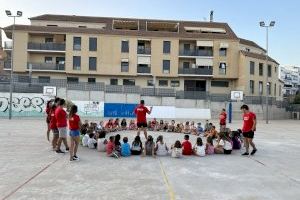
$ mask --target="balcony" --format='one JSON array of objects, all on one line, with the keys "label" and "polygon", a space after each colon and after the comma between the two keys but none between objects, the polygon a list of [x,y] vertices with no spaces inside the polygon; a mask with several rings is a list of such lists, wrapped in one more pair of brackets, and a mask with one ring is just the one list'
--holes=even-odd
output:
[{"label": "balcony", "polygon": [[205,50],[182,50],[179,52],[179,56],[184,56],[195,57],[199,56],[200,57],[213,57],[213,51]]},{"label": "balcony", "polygon": [[65,52],[65,44],[63,43],[35,43],[29,42],[27,47],[28,51],[50,51],[61,52]]},{"label": "balcony", "polygon": [[12,41],[5,41],[4,44],[4,50],[11,50],[12,48]]},{"label": "balcony", "polygon": [[27,66],[28,71],[31,68],[32,71],[65,71],[65,64],[46,63],[28,63]]},{"label": "balcony", "polygon": [[142,48],[138,47],[137,52],[137,54],[147,55],[151,55],[151,48]]},{"label": "balcony", "polygon": [[137,66],[137,73],[144,74],[150,74],[151,72],[151,67],[139,66]]},{"label": "balcony", "polygon": [[213,75],[213,71],[212,67],[205,67],[203,68],[179,68],[178,70],[178,74],[183,75],[198,75],[207,76],[211,76]]}]

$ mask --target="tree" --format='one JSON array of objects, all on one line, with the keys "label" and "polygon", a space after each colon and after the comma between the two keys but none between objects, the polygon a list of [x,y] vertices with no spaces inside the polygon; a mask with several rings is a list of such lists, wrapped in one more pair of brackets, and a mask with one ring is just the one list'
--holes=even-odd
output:
[{"label": "tree", "polygon": [[299,93],[295,96],[294,100],[294,104],[300,104],[300,94]]}]

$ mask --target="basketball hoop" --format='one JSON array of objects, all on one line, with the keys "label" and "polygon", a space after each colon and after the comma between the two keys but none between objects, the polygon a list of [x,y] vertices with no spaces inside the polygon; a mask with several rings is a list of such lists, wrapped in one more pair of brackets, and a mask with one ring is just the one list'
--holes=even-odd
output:
[{"label": "basketball hoop", "polygon": [[46,96],[51,97],[55,97],[56,95],[56,87],[52,86],[44,86],[43,89],[43,95]]}]

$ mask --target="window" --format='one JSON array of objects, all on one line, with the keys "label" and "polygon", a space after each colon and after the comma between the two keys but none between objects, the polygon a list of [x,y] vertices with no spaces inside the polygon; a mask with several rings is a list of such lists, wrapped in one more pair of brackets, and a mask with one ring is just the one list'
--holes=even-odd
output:
[{"label": "window", "polygon": [[254,75],[255,73],[255,62],[251,61],[250,62],[250,75]]},{"label": "window", "polygon": [[220,48],[219,51],[219,56],[227,56],[227,48]]},{"label": "window", "polygon": [[135,84],[135,80],[133,79],[123,79],[123,85],[132,86],[136,85]]},{"label": "window", "polygon": [[270,65],[268,65],[268,77],[271,77],[272,75],[272,66]]},{"label": "window", "polygon": [[81,48],[81,37],[73,37],[73,50],[79,50],[80,52]]},{"label": "window", "polygon": [[78,83],[79,82],[79,78],[77,77],[67,77],[67,83]]},{"label": "window", "polygon": [[129,72],[129,63],[127,62],[121,62],[121,72]]},{"label": "window", "polygon": [[90,38],[89,39],[89,51],[97,51],[97,38],[92,37]]},{"label": "window", "polygon": [[222,62],[221,62],[219,66],[219,74],[222,75],[226,75],[226,63]]},{"label": "window", "polygon": [[190,51],[190,44],[184,44],[184,51]]},{"label": "window", "polygon": [[53,38],[52,37],[50,38],[45,38],[45,43],[53,43]]},{"label": "window", "polygon": [[170,60],[163,60],[163,73],[165,74],[169,74],[170,72]]},{"label": "window", "polygon": [[276,96],[276,92],[277,86],[275,82],[274,87],[274,96]]},{"label": "window", "polygon": [[58,25],[51,24],[47,24],[48,27],[57,27]]},{"label": "window", "polygon": [[229,87],[229,82],[227,81],[211,81],[211,87]]},{"label": "window", "polygon": [[110,85],[118,85],[118,79],[110,79]]},{"label": "window", "polygon": [[52,63],[52,57],[45,57],[45,63]]},{"label": "window", "polygon": [[123,40],[121,44],[121,52],[124,53],[128,53],[129,51],[129,41],[127,41]]},{"label": "window", "polygon": [[254,81],[252,80],[250,80],[250,93],[253,94],[254,94]]},{"label": "window", "polygon": [[96,71],[97,69],[97,58],[95,57],[89,57],[89,70],[92,71]]},{"label": "window", "polygon": [[85,26],[79,25],[78,28],[87,28],[87,26]]},{"label": "window", "polygon": [[159,86],[163,87],[167,87],[168,85],[168,80],[159,80]]},{"label": "window", "polygon": [[263,82],[261,81],[259,81],[259,94],[262,95],[263,93]]},{"label": "window", "polygon": [[96,78],[88,78],[88,83],[96,83]]},{"label": "window", "polygon": [[282,90],[281,85],[279,85],[279,96],[281,96],[281,92]]},{"label": "window", "polygon": [[165,54],[169,54],[170,53],[171,43],[170,41],[164,41],[163,44],[163,53]]},{"label": "window", "polygon": [[80,70],[81,68],[81,57],[79,56],[73,56],[73,70]]},{"label": "window", "polygon": [[259,76],[263,76],[263,63],[259,63]]},{"label": "window", "polygon": [[190,67],[190,63],[188,62],[183,62],[183,67],[184,69],[188,69]]},{"label": "window", "polygon": [[154,86],[153,80],[147,80],[147,86]]},{"label": "window", "polygon": [[275,73],[277,73],[277,66],[275,66]]},{"label": "window", "polygon": [[39,76],[38,78],[38,82],[41,83],[50,83],[50,77],[48,76]]},{"label": "window", "polygon": [[178,80],[172,80],[170,84],[171,87],[180,87],[180,81]]},{"label": "window", "polygon": [[268,94],[271,95],[271,82],[268,82],[267,86]]}]

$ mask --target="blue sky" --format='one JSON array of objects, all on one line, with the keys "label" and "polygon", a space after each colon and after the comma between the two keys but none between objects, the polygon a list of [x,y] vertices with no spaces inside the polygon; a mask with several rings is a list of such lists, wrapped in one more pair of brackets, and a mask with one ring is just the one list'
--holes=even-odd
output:
[{"label": "blue sky", "polygon": [[214,10],[215,16],[215,21],[223,22],[227,22],[239,37],[241,37],[252,40],[256,42],[263,47],[265,47],[265,30],[259,27],[259,21],[264,20],[267,22],[273,20],[277,21],[275,27],[271,29],[269,39],[269,50],[271,57],[275,58],[282,65],[300,65],[300,47],[300,28],[299,24],[300,20],[300,1],[296,0],[250,0],[246,1],[242,0],[129,0],[125,1],[117,0],[21,0],[0,0],[0,28],[9,25],[13,21],[6,17],[4,10],[9,9],[13,11],[22,10],[25,15],[21,18],[16,20],[18,24],[29,24],[29,17],[47,13],[52,14],[68,14],[73,15],[125,17],[185,20],[197,20],[201,21],[209,19],[209,14],[210,10]]}]

